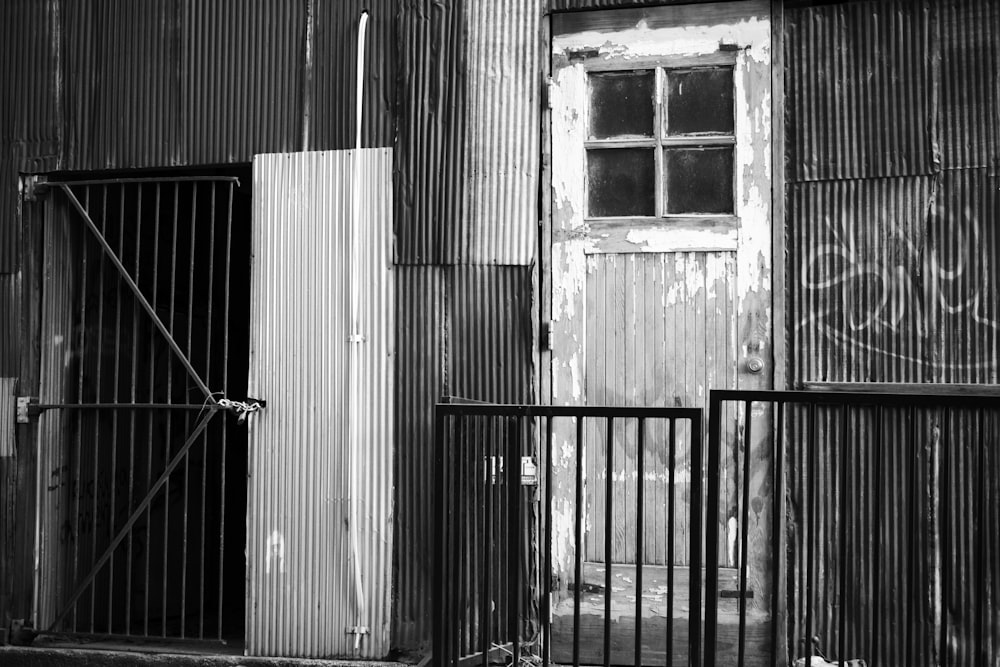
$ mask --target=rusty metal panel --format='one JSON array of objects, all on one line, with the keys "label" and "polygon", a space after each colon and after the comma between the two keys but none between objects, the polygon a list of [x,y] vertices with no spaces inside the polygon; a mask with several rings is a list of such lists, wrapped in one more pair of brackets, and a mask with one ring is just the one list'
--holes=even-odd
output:
[{"label": "rusty metal panel", "polygon": [[401,266],[396,268],[396,329],[397,351],[396,393],[396,464],[395,577],[394,646],[417,649],[425,648],[430,639],[433,608],[433,486],[430,481],[434,479],[433,406],[447,392],[445,386],[445,267]]},{"label": "rusty metal panel", "polygon": [[530,380],[532,368],[531,267],[502,267],[463,265],[447,268],[450,309],[448,323],[448,390],[451,395],[467,399],[505,403],[521,403],[530,401]]},{"label": "rusty metal panel", "polygon": [[313,90],[311,99],[305,100],[303,123],[309,123],[304,149],[345,149],[354,147],[356,126],[356,69],[358,25],[362,10],[369,11],[365,55],[364,98],[362,117],[362,148],[392,146],[394,138],[394,114],[396,90],[395,46],[398,8],[395,0],[319,0],[313,4],[314,12],[311,21],[313,38],[312,61],[311,82],[306,82],[306,91]]},{"label": "rusty metal panel", "polygon": [[397,266],[397,339],[399,343],[396,397],[397,450],[396,601],[394,641],[397,647],[416,649],[428,647],[431,637],[434,588],[432,553],[434,490],[433,405],[444,395],[491,402],[514,403],[531,401],[532,316],[531,311],[531,267],[462,265],[447,267]]},{"label": "rusty metal panel", "polygon": [[58,41],[55,37],[58,31],[61,3],[56,0],[11,0],[0,4],[0,72],[0,88],[5,92],[0,103],[0,143],[17,141],[17,154],[30,156],[56,154],[59,139],[58,81],[56,76]]},{"label": "rusty metal panel", "polygon": [[183,0],[178,28],[181,34],[180,70],[181,74],[180,111],[183,129],[185,162],[189,164],[248,162],[255,153],[292,151],[300,148],[302,139],[302,110],[303,60],[305,52],[305,2],[290,3],[279,0],[260,0],[250,3],[233,0],[206,3],[195,0]]},{"label": "rusty metal panel", "polygon": [[937,18],[941,43],[940,88],[940,136],[943,168],[982,167],[994,166],[1000,155],[1000,6],[990,0],[953,0],[939,3]]},{"label": "rusty metal panel", "polygon": [[[392,149],[265,155],[255,157],[251,331],[250,394],[266,399],[268,407],[251,421],[249,462],[247,652],[252,655],[349,656],[360,638],[360,658],[378,658],[388,653],[391,588],[393,468],[394,303],[391,264]],[[345,628],[367,627],[368,635],[347,634]],[[352,548],[351,519],[357,527],[357,552]],[[359,327],[351,327],[356,309]],[[362,577],[360,595],[355,575]]]},{"label": "rusty metal panel", "polygon": [[1000,213],[995,177],[986,169],[945,171],[941,176],[794,184],[789,191],[789,306],[793,377],[797,381],[840,381],[994,383],[998,382],[1000,307],[995,262],[1000,253],[1000,239],[994,223]]},{"label": "rusty metal panel", "polygon": [[929,174],[941,165],[935,137],[937,111],[933,94],[935,29],[930,1],[889,0],[884,1],[827,5],[791,10],[786,13],[785,58],[785,84],[787,123],[791,153],[789,180],[794,181]]},{"label": "rusty metal panel", "polygon": [[[996,600],[1000,594],[1000,582],[992,565],[1000,554],[997,514],[1000,428],[996,410],[962,409],[857,408],[846,414],[841,408],[817,407],[812,431],[807,409],[791,409],[788,467],[788,580],[790,597],[798,602],[790,608],[789,637],[819,636],[822,649],[830,659],[864,657],[869,664],[974,664],[978,656],[996,652],[1000,642]],[[844,575],[850,584],[840,594],[838,583]],[[788,647],[794,655],[801,655],[801,645]],[[811,633],[806,632],[807,615],[811,615]],[[844,634],[838,634],[839,621],[845,621]]]},{"label": "rusty metal panel", "polygon": [[504,0],[490,3],[472,3],[468,9],[468,135],[465,158],[467,169],[463,224],[467,225],[468,242],[467,261],[476,264],[527,265],[534,258],[538,194],[540,105],[538,72],[540,64],[538,34],[542,1]]},{"label": "rusty metal panel", "polygon": [[60,3],[61,75],[65,111],[65,144],[61,147],[65,167],[71,169],[101,169],[184,164],[184,156],[177,144],[183,110],[179,108],[178,84],[179,46],[176,31],[178,2],[171,0],[138,4],[120,0],[86,0],[82,2]]},{"label": "rusty metal panel", "polygon": [[20,337],[19,333],[20,311],[20,289],[21,283],[18,273],[0,273],[0,376],[19,376],[20,352]]},{"label": "rusty metal panel", "polygon": [[13,161],[9,156],[10,147],[6,142],[0,142],[0,275],[16,271],[20,263],[20,228],[18,180],[17,172]]},{"label": "rusty metal panel", "polygon": [[452,0],[432,3],[425,0],[405,0],[400,7],[397,53],[399,71],[403,73],[397,99],[397,118],[394,226],[397,264],[445,264],[460,261],[463,248],[461,221],[465,168],[466,84],[467,79],[466,30],[463,4]]}]

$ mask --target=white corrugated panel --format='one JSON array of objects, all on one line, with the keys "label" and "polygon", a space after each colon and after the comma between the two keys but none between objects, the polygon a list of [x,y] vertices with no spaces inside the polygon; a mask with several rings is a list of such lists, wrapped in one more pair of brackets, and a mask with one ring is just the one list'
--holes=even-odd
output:
[{"label": "white corrugated panel", "polygon": [[[361,625],[369,632],[361,636],[359,657],[380,658],[389,651],[392,535],[391,517],[392,479],[393,282],[391,273],[392,207],[392,149],[363,150],[261,155],[254,158],[254,191],[250,395],[266,400],[266,408],[251,417],[249,447],[247,652],[251,655],[326,657],[355,655],[355,636],[346,630]],[[351,342],[352,303],[356,306],[359,342]],[[357,560],[351,543],[351,515],[357,516]],[[360,566],[361,596],[355,578],[355,564]],[[351,346],[358,365],[351,369]]]}]

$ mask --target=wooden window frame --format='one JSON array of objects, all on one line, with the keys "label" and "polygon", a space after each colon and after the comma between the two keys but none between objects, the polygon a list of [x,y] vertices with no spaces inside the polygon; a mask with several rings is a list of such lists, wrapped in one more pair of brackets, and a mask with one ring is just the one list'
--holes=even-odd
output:
[{"label": "wooden window frame", "polygon": [[[655,210],[653,216],[591,216],[590,211],[590,182],[587,164],[583,164],[585,220],[588,224],[617,224],[640,227],[712,224],[735,227],[738,223],[736,188],[736,154],[738,147],[736,136],[736,54],[730,50],[713,54],[683,57],[639,58],[627,60],[592,61],[583,64],[587,75],[587,90],[584,149],[585,162],[592,150],[623,148],[645,148],[654,150],[654,202]],[[663,152],[666,147],[698,147],[729,146],[733,149],[732,213],[680,214],[666,214],[666,189]],[[670,136],[666,134],[664,105],[667,73],[671,71],[686,71],[727,67],[732,70],[734,95],[733,114],[733,132],[729,134],[694,134]],[[590,139],[590,83],[592,74],[616,72],[636,72],[653,69],[655,79],[654,132],[652,137],[620,139]]]}]

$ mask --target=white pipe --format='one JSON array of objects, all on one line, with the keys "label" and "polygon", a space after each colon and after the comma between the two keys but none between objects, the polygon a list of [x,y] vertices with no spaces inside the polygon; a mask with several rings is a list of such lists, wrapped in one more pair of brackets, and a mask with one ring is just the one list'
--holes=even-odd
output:
[{"label": "white pipe", "polygon": [[350,384],[347,389],[348,411],[349,468],[350,536],[354,574],[357,618],[354,630],[354,651],[359,651],[365,608],[365,601],[360,560],[358,533],[358,459],[361,445],[358,418],[357,401],[354,393],[360,382],[358,352],[364,339],[360,332],[359,311],[359,279],[364,280],[368,272],[360,266],[359,247],[364,246],[364,238],[359,244],[358,233],[360,190],[360,182],[358,166],[360,158],[364,83],[364,59],[367,21],[369,16],[367,11],[362,11],[359,22],[356,81],[356,119],[355,150],[352,173],[351,232],[350,236],[351,330],[348,359]]}]

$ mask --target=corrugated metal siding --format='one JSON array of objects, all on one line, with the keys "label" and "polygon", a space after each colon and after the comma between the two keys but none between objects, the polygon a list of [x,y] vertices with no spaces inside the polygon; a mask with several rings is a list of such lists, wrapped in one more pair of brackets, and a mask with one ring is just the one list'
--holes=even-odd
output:
[{"label": "corrugated metal siding", "polygon": [[[789,439],[788,516],[789,543],[788,581],[794,601],[790,606],[789,637],[802,638],[806,635],[806,614],[810,614],[812,635],[820,637],[820,647],[831,660],[863,657],[871,664],[944,664],[935,654],[938,636],[928,630],[935,625],[935,587],[940,581],[935,552],[945,520],[968,526],[971,516],[939,516],[937,467],[941,465],[939,456],[954,454],[956,449],[942,447],[941,412],[917,413],[912,421],[905,409],[884,409],[881,428],[877,430],[873,408],[855,410],[844,424],[839,409],[819,407],[816,414],[815,446],[810,445],[807,410],[790,410],[793,436]],[[838,624],[842,607],[845,612],[844,654],[840,656]],[[846,598],[841,598],[840,577],[847,577]],[[841,558],[841,530],[845,538],[846,561]],[[793,656],[803,656],[801,646],[790,647]],[[977,595],[966,587],[965,591],[971,600]],[[845,460],[849,467],[847,476],[841,470]],[[958,496],[970,492],[970,487],[959,490]],[[811,561],[813,578],[807,578]]]},{"label": "corrugated metal siding", "polygon": [[936,375],[932,350],[936,347],[927,330],[930,315],[926,307],[927,284],[924,262],[928,239],[928,215],[936,190],[934,177],[852,180],[790,185],[789,198],[789,288],[793,306],[791,328],[792,376],[799,380],[912,382],[931,381]]},{"label": "corrugated metal siding", "polygon": [[[10,145],[5,142],[0,142],[0,275],[16,271],[19,266],[20,240],[20,220],[18,214],[18,178],[14,162],[9,156],[12,149]],[[0,311],[1,316],[4,311]]]},{"label": "corrugated metal siding", "polygon": [[280,0],[258,0],[252,3],[235,0],[208,2],[187,0],[182,4],[180,69],[182,74],[181,103],[185,158],[187,164],[206,164],[249,161],[254,154],[299,150],[302,138],[302,94],[306,28],[305,3]]},{"label": "corrugated metal siding", "polygon": [[788,12],[786,19],[785,86],[789,147],[793,155],[788,176],[794,181],[926,174],[936,170],[941,158],[936,153],[936,110],[932,83],[935,36],[929,1],[894,0],[821,6]]},{"label": "corrugated metal siding", "polygon": [[395,56],[398,4],[395,0],[316,0],[313,18],[312,97],[308,110],[309,140],[306,150],[313,146],[328,149],[354,148],[355,138],[356,57],[357,53],[358,23],[362,9],[369,11],[365,56],[364,102],[362,116],[362,148],[392,146],[394,139],[394,114],[397,82]]},{"label": "corrugated metal siding", "polygon": [[[260,156],[255,160],[254,253],[251,329],[250,394],[267,399],[267,408],[251,422],[248,536],[248,653],[255,655],[322,656],[352,655],[353,637],[343,630],[359,623],[348,528],[350,515],[349,476],[352,455],[348,428],[349,401],[357,400],[361,445],[354,461],[360,474],[358,505],[360,557],[366,602],[362,624],[371,630],[361,643],[361,658],[383,657],[389,649],[392,538],[390,522],[393,487],[393,281],[390,263],[390,235],[392,150],[373,150]],[[348,341],[352,281],[360,289],[362,344],[357,385],[348,387]],[[368,230],[359,238],[360,268],[352,267],[348,243],[353,168],[360,170],[362,200],[358,228]]]},{"label": "corrugated metal siding", "polygon": [[538,33],[543,0],[503,0],[489,3],[472,3],[468,10],[468,121],[465,161],[468,170],[463,219],[468,235],[468,262],[527,265],[534,256],[537,221],[540,104],[539,95],[539,71],[540,47]]},{"label": "corrugated metal siding", "polygon": [[16,141],[20,150],[33,154],[51,154],[57,150],[59,135],[59,123],[56,70],[58,41],[52,38],[57,26],[60,4],[55,0],[9,0],[0,4],[0,79],[4,85],[4,94],[0,106],[0,143]]},{"label": "corrugated metal siding", "polygon": [[466,27],[462,3],[452,0],[433,2],[426,0],[405,0],[401,4],[398,35],[398,67],[401,74],[398,96],[394,227],[397,264],[444,264],[460,262],[463,250],[461,219],[465,167],[466,115]]},{"label": "corrugated metal siding", "polygon": [[469,266],[448,267],[449,293],[448,343],[448,390],[451,395],[474,400],[507,403],[529,402],[530,398],[532,339],[531,310],[531,268],[525,267]]},{"label": "corrugated metal siding", "polygon": [[[61,403],[66,401],[70,367],[67,361],[72,352],[75,291],[79,288],[74,269],[78,262],[74,249],[81,245],[80,228],[71,224],[68,211],[49,198],[46,203],[44,230],[44,247],[40,345],[40,382],[39,401],[43,403]],[[70,506],[69,486],[51,483],[50,474],[59,475],[68,464],[69,450],[65,445],[71,416],[60,410],[44,411],[38,419],[39,480],[43,485],[39,492],[40,534],[37,547],[41,573],[39,577],[38,614],[40,627],[49,627],[58,612],[57,607],[67,594],[66,568],[59,558],[63,554],[61,526],[64,508]]]},{"label": "corrugated metal siding", "polygon": [[20,336],[19,332],[20,314],[20,288],[21,284],[18,274],[0,273],[0,376],[18,376],[20,372]]},{"label": "corrugated metal siding", "polygon": [[938,19],[941,43],[941,88],[940,95],[942,168],[995,166],[1000,154],[1000,66],[1000,6],[991,0],[965,0],[961,2],[942,2],[938,11]]},{"label": "corrugated metal siding", "polygon": [[431,481],[435,478],[433,432],[433,406],[446,392],[445,345],[445,267],[396,267],[396,338],[398,347],[396,374],[396,506],[395,541],[396,549],[394,573],[395,589],[395,619],[394,640],[397,645],[415,648],[427,648],[421,644],[429,640],[433,610],[433,485]]},{"label": "corrugated metal siding", "polygon": [[493,402],[531,402],[532,359],[531,267],[467,266],[444,267],[397,267],[397,337],[399,341],[397,425],[397,488],[396,595],[395,644],[405,648],[426,648],[431,636],[433,613],[433,533],[434,480],[433,405],[444,395]]},{"label": "corrugated metal siding", "polygon": [[171,0],[139,4],[122,0],[86,0],[82,2],[60,2],[60,20],[66,139],[63,149],[65,167],[71,169],[96,169],[183,164],[185,157],[178,144],[182,114],[177,86],[179,78],[179,46],[176,22],[180,2]]}]

